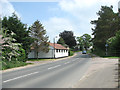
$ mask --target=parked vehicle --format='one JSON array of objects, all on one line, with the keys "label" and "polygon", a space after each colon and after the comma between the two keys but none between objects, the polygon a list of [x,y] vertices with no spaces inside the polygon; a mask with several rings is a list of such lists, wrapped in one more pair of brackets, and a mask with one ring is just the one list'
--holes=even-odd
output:
[{"label": "parked vehicle", "polygon": [[82,54],[86,54],[86,53],[85,49],[83,52],[82,50]]}]

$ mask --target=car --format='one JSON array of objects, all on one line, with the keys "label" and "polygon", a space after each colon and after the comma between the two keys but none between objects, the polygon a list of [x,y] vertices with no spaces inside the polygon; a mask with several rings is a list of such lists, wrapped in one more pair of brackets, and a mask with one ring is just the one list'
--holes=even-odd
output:
[{"label": "car", "polygon": [[86,53],[85,49],[83,52],[82,50],[82,54],[86,54]]}]

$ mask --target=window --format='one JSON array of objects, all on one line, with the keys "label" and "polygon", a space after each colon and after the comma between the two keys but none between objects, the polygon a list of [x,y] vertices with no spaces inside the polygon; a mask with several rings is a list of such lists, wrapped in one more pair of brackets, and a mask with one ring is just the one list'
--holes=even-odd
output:
[{"label": "window", "polygon": [[60,48],[59,51],[60,53]]},{"label": "window", "polygon": [[58,49],[56,49],[56,52],[58,52]]}]

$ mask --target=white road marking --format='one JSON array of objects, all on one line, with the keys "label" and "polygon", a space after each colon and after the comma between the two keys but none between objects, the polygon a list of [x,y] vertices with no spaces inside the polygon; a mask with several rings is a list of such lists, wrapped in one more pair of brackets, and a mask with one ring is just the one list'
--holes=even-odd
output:
[{"label": "white road marking", "polygon": [[56,66],[48,68],[49,69],[47,70],[56,68],[62,65],[56,65]]},{"label": "white road marking", "polygon": [[67,64],[71,62],[69,62],[64,63]]},{"label": "white road marking", "polygon": [[9,79],[2,82],[4,83],[15,80],[21,78],[32,75],[40,72],[35,72],[21,76],[11,79]]}]

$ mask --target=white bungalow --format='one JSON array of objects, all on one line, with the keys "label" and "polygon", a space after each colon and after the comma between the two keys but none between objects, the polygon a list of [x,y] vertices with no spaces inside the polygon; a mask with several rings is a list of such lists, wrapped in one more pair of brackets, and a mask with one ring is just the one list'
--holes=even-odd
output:
[{"label": "white bungalow", "polygon": [[[54,58],[67,57],[68,55],[68,53],[69,49],[59,44],[49,43],[49,51],[50,52],[46,53],[42,51],[41,50],[38,54],[38,58]],[[37,56],[33,48],[32,48],[31,52],[28,54],[28,58],[37,58]]]}]

